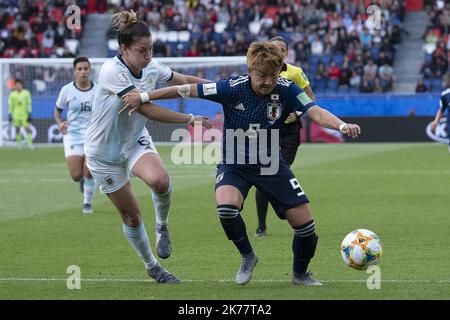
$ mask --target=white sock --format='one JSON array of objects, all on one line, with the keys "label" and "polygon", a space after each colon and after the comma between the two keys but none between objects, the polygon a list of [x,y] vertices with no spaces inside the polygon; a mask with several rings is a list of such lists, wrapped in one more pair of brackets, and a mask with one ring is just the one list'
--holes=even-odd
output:
[{"label": "white sock", "polygon": [[153,254],[146,230],[142,221],[139,226],[135,228],[123,224],[123,231],[127,239],[136,251],[138,255],[142,260],[144,264],[146,269],[150,269],[154,267],[158,262]]},{"label": "white sock", "polygon": [[168,216],[170,207],[172,187],[170,183],[168,190],[164,193],[160,194],[153,192],[152,193],[152,198],[155,209],[156,217],[156,222],[160,225],[166,225],[168,222]]},{"label": "white sock", "polygon": [[84,204],[90,204],[92,203],[92,199],[95,192],[96,186],[94,179],[90,178],[84,178]]}]

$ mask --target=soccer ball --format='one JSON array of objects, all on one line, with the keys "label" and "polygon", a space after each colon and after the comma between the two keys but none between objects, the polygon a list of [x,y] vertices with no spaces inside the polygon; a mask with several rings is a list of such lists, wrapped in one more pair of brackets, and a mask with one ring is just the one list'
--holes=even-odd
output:
[{"label": "soccer ball", "polygon": [[356,229],[347,234],[340,247],[341,256],[345,264],[354,269],[360,270],[364,270],[371,265],[376,265],[379,263],[382,252],[382,244],[379,237],[372,231],[365,229]]}]

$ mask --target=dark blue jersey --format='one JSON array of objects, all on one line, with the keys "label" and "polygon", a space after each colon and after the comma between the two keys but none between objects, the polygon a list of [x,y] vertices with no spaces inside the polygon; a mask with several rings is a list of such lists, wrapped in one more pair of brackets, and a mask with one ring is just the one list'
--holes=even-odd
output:
[{"label": "dark blue jersey", "polygon": [[[215,83],[201,84],[197,85],[199,97],[222,104],[225,118],[222,145],[222,162],[228,164],[243,164],[239,159],[245,158],[245,164],[254,164],[261,165],[260,158],[261,153],[271,156],[272,131],[281,127],[290,113],[295,112],[300,115],[304,114],[309,108],[316,104],[295,83],[279,76],[277,85],[270,94],[263,96],[257,95],[251,87],[251,80],[249,75],[243,75],[238,77],[231,77],[225,80],[221,80]],[[245,139],[235,136],[232,141],[227,141],[227,135],[231,138],[230,132],[234,131],[238,136],[240,132],[245,132]],[[258,141],[256,149],[251,147]],[[228,153],[233,152],[232,159]],[[275,143],[279,144],[279,138]]]},{"label": "dark blue jersey", "polygon": [[442,92],[440,100],[439,105],[443,112],[445,112],[446,109],[450,109],[450,89],[447,89]]}]

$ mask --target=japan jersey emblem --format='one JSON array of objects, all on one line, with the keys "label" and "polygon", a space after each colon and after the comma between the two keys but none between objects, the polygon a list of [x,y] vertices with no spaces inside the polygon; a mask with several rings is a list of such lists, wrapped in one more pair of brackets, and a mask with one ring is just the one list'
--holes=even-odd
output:
[{"label": "japan jersey emblem", "polygon": [[280,118],[281,114],[281,104],[279,103],[268,103],[267,106],[267,117],[271,120],[276,120]]}]

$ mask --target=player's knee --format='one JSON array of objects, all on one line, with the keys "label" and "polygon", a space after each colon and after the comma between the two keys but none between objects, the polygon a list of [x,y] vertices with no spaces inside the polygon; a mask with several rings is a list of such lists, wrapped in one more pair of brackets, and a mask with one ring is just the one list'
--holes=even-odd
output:
[{"label": "player's knee", "polygon": [[70,173],[71,177],[74,182],[80,182],[83,178],[83,174],[80,170],[80,172],[72,172]]},{"label": "player's knee", "polygon": [[128,212],[128,210],[121,210],[122,219],[123,223],[130,227],[136,228],[137,227],[141,224],[141,219],[139,211],[138,213],[134,212],[135,213]]},{"label": "player's knee", "polygon": [[168,191],[170,183],[169,176],[165,173],[161,173],[157,175],[155,175],[149,179],[148,184],[153,191],[160,194],[166,193]]},{"label": "player's knee", "polygon": [[239,220],[243,218],[240,215],[240,209],[236,206],[227,204],[217,205],[217,212],[221,223],[223,227],[228,239],[233,241],[242,237],[242,229],[235,226],[237,222],[239,226]]}]

